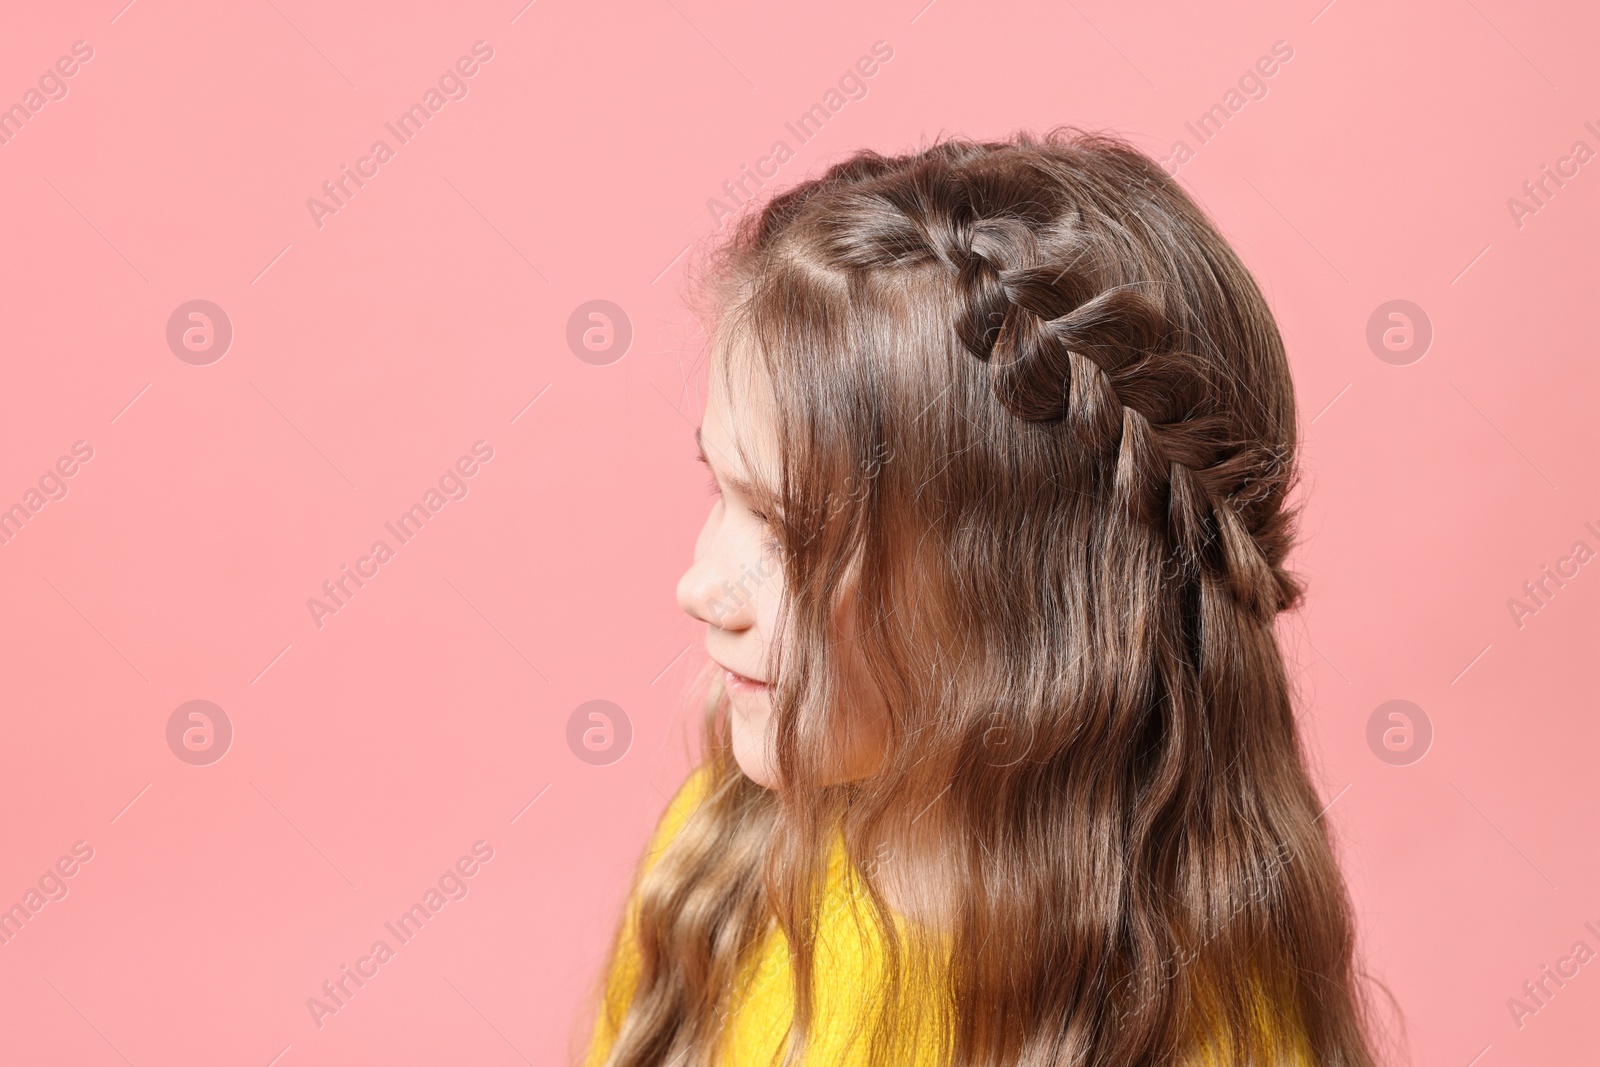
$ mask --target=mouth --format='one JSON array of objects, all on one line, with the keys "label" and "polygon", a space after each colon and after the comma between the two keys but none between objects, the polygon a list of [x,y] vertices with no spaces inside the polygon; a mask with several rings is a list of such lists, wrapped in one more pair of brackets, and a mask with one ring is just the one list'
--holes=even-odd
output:
[{"label": "mouth", "polygon": [[767,693],[770,688],[770,683],[754,679],[723,666],[725,687],[731,692],[754,695]]}]

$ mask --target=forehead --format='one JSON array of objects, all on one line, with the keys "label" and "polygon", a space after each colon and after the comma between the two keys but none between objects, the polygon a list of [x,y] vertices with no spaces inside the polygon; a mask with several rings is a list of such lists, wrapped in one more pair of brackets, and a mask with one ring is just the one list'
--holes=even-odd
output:
[{"label": "forehead", "polygon": [[771,475],[776,458],[776,441],[771,390],[757,356],[743,346],[731,352],[719,345],[713,353],[708,374],[709,389],[705,413],[696,436],[708,459],[720,468],[734,472],[747,471],[758,476]]}]

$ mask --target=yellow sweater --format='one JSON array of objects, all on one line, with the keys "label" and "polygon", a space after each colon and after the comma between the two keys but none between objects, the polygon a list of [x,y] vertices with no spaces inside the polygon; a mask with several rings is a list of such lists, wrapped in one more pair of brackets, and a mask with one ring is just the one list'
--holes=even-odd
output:
[{"label": "yellow sweater", "polygon": [[[855,879],[850,875],[842,837],[837,835],[829,862],[824,910],[819,928],[816,967],[815,1018],[807,1062],[838,1067],[865,1065],[869,1032],[851,1033],[859,1021],[871,1016],[863,992],[873,987],[881,954],[880,936]],[[774,923],[755,957],[744,966],[717,1061],[730,1067],[767,1067],[787,1042],[787,1030],[792,1019],[793,989],[786,938]],[[584,1067],[601,1067],[616,1037],[606,1017],[622,1017],[638,982],[639,958],[634,938],[637,900],[629,900],[622,943],[605,985],[604,1008],[597,1019]],[[652,838],[644,863],[647,870],[703,800],[709,781],[706,767],[692,773],[669,804]],[[915,1067],[930,1067],[937,1062],[938,1035],[926,1022],[917,1038]],[[859,901],[860,925],[851,908],[852,898]],[[903,932],[905,920],[895,915],[896,926]]]},{"label": "yellow sweater", "polygon": [[[818,937],[816,1011],[807,1063],[835,1067],[863,1067],[866,1063],[869,1033],[854,1028],[872,1009],[862,994],[875,987],[881,953],[881,937],[848,866],[842,836],[836,836],[828,870],[827,893]],[[726,1067],[767,1067],[786,1044],[794,999],[786,938],[775,924],[752,959],[743,969],[717,1062]],[[628,901],[622,943],[605,983],[604,1005],[595,1024],[583,1067],[602,1067],[617,1037],[608,1020],[623,1016],[636,988],[640,967],[635,936],[637,899]],[[669,804],[652,837],[643,865],[647,871],[703,800],[709,781],[706,766],[694,770]],[[938,1052],[948,1040],[933,1028],[930,1010],[920,1011],[915,1058],[908,1067],[929,1067],[940,1062]],[[1202,1049],[1198,1063],[1213,1067],[1228,1058]],[[1270,1028],[1268,1005],[1258,1004],[1258,1018]],[[898,932],[906,930],[903,917],[893,916]],[[1302,1053],[1292,1063],[1307,1066],[1311,1060]]]}]

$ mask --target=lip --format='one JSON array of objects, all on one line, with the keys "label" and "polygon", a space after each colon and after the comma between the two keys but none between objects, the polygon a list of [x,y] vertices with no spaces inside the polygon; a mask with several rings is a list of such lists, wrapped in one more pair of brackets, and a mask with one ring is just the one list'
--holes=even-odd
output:
[{"label": "lip", "polygon": [[727,667],[718,661],[718,665],[723,668],[725,686],[729,691],[734,692],[753,694],[760,694],[767,693],[771,687],[769,683],[751,678]]}]

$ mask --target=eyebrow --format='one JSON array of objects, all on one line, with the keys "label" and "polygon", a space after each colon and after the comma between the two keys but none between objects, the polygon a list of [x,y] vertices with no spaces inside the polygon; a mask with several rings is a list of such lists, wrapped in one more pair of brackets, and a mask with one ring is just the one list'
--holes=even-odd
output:
[{"label": "eyebrow", "polygon": [[719,472],[717,468],[708,458],[703,442],[702,429],[696,426],[695,439],[699,460],[712,470],[713,474],[719,477],[736,493],[748,499],[756,499],[759,495],[756,487],[752,482],[724,471]]}]

